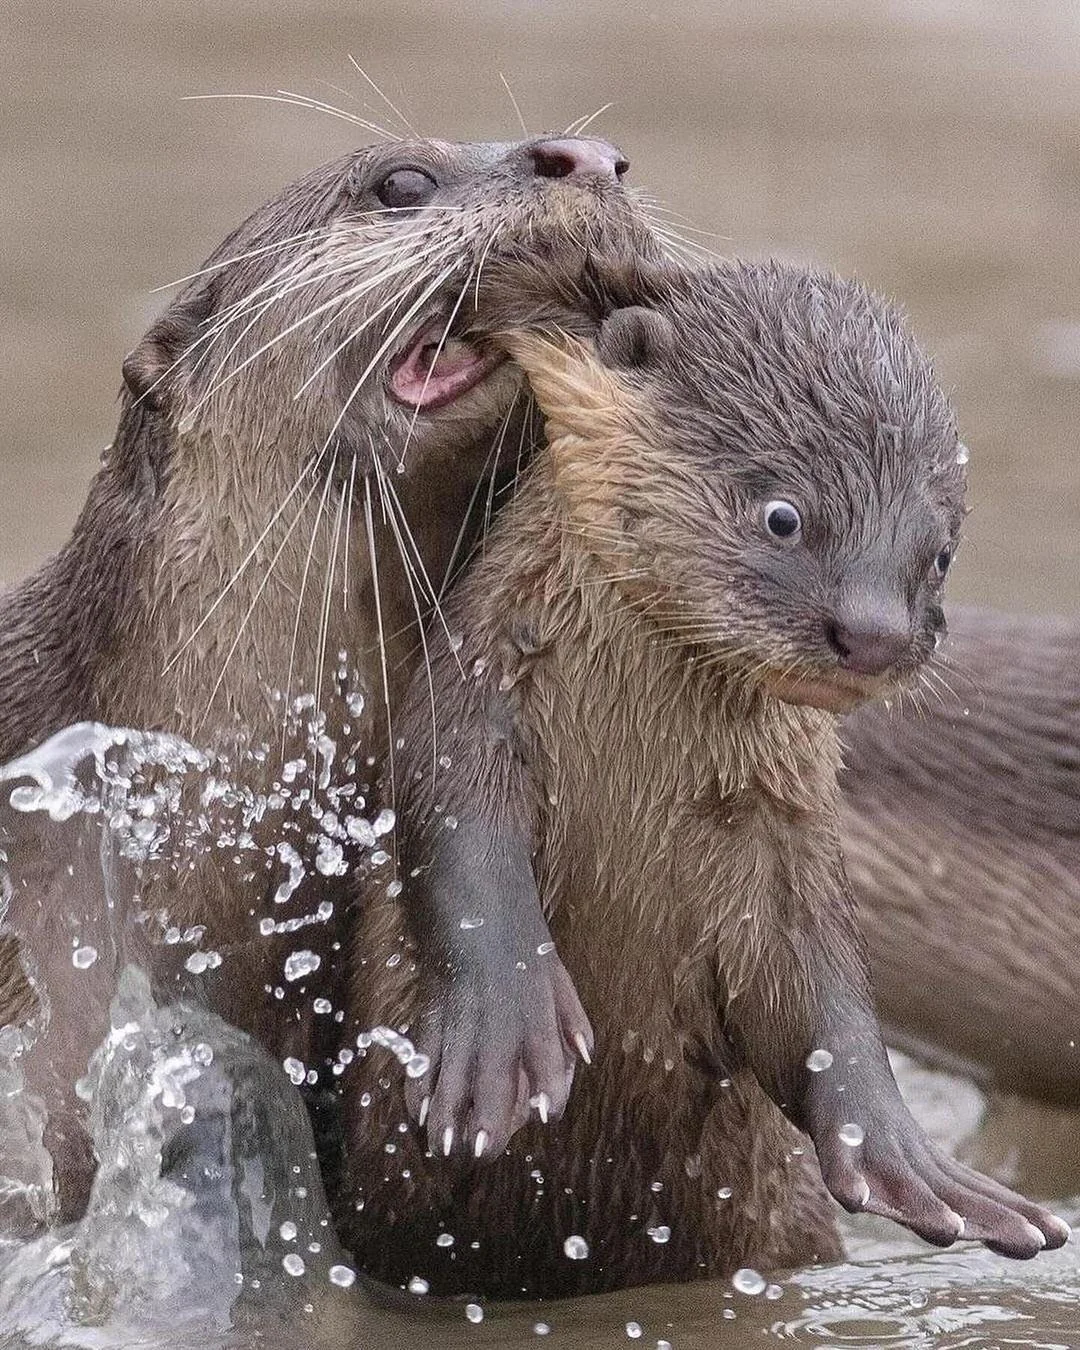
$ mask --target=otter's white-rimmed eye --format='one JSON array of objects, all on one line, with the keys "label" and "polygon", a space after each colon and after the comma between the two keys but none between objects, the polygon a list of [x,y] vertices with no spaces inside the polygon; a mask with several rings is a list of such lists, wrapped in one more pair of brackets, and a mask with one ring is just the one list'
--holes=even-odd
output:
[{"label": "otter's white-rimmed eye", "polygon": [[773,500],[766,503],[763,509],[763,518],[766,530],[775,538],[785,541],[796,540],[802,532],[802,522],[800,513],[794,505],[784,500]]},{"label": "otter's white-rimmed eye", "polygon": [[933,571],[935,578],[940,581],[944,579],[949,568],[953,557],[953,549],[952,545],[946,545],[939,552],[934,559]]},{"label": "otter's white-rimmed eye", "polygon": [[383,205],[392,209],[405,209],[422,206],[431,199],[437,188],[435,180],[424,171],[413,168],[400,168],[387,174],[375,187],[374,194]]}]

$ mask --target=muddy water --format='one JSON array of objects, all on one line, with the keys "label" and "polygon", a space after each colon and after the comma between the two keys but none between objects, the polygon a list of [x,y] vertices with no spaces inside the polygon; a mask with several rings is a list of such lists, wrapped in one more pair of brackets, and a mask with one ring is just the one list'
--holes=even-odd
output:
[{"label": "muddy water", "polygon": [[[0,12],[0,474],[0,579],[15,579],[63,541],[114,421],[120,359],[161,301],[152,288],[192,269],[230,226],[289,178],[357,141],[347,123],[267,102],[182,102],[187,94],[297,90],[377,118],[392,117],[348,66],[351,50],[423,133],[474,138],[513,136],[519,123],[498,75],[504,73],[530,131],[548,130],[613,100],[594,128],[619,140],[633,159],[633,173],[724,252],[773,252],[830,263],[902,298],[954,393],[972,455],[974,510],[953,594],[1014,607],[1075,611],[1080,600],[1080,472],[1076,452],[1080,386],[1080,135],[1080,12],[1061,0],[752,0],[672,3],[393,0],[361,8],[327,0],[180,0],[162,7],[135,0],[51,5],[5,0]],[[536,1345],[540,1321],[563,1346],[790,1344],[888,1346],[1080,1345],[1080,1270],[1070,1250],[1020,1269],[979,1253],[915,1255],[900,1242],[861,1233],[861,1267],[802,1276],[775,1305],[712,1287],[649,1292],[466,1323],[460,1309],[417,1323],[393,1313],[375,1322],[335,1308],[319,1319],[318,1343],[431,1346]],[[911,1080],[916,1104],[946,1126],[960,1087]]]}]

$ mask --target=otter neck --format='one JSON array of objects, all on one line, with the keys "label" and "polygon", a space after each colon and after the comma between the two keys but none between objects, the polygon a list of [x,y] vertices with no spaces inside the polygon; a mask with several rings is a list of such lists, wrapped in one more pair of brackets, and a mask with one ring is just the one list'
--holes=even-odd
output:
[{"label": "otter neck", "polygon": [[[83,662],[59,723],[83,717],[177,732],[206,747],[241,735],[246,741],[279,743],[287,703],[312,694],[333,728],[347,719],[376,755],[386,734],[385,701],[397,707],[420,649],[417,609],[426,621],[456,547],[466,557],[472,529],[466,520],[491,442],[488,435],[455,449],[452,469],[414,445],[407,473],[372,475],[370,455],[328,454],[313,469],[301,470],[295,442],[322,445],[326,433],[294,423],[274,440],[262,422],[260,435],[168,427],[161,415],[135,406],[125,410],[115,448],[95,482],[80,528],[55,564],[81,580],[52,591],[100,598],[88,652],[108,655]],[[359,683],[359,671],[381,670],[380,644],[385,646],[389,690]],[[52,613],[53,632],[82,627],[77,616]],[[346,709],[346,693],[361,693],[365,711],[360,723]],[[101,518],[110,521],[107,547],[101,547]],[[475,480],[463,470],[475,460]]]}]

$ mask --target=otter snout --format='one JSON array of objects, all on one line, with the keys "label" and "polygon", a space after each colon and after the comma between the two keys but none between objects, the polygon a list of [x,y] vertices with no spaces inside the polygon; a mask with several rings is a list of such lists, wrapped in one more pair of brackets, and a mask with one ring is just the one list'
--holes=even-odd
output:
[{"label": "otter snout", "polygon": [[851,612],[839,611],[825,621],[825,640],[837,658],[839,666],[849,673],[866,676],[884,675],[909,653],[912,642],[911,620],[906,610],[883,606],[878,608],[859,608]]},{"label": "otter snout", "polygon": [[540,141],[531,146],[528,152],[538,177],[555,178],[590,176],[617,181],[629,170],[629,162],[619,149],[605,141],[591,138],[561,138]]}]

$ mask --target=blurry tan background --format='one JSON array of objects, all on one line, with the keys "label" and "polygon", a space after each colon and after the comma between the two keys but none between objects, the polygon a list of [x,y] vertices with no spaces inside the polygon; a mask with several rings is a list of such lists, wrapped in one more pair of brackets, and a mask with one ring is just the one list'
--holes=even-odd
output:
[{"label": "blurry tan background", "polygon": [[611,100],[615,105],[593,125],[629,152],[634,176],[728,252],[781,252],[850,270],[904,301],[956,400],[972,455],[974,510],[953,593],[1008,606],[1075,611],[1080,605],[1080,268],[1080,9],[1074,0],[721,0],[646,4],[611,0],[257,0],[0,0],[0,582],[18,577],[64,540],[115,420],[120,360],[164,299],[150,289],[195,268],[230,226],[293,175],[357,142],[356,130],[330,117],[259,101],[181,102],[190,93],[300,91],[364,115],[364,101],[386,113],[347,62],[351,51],[423,132],[458,139],[516,136],[518,122],[498,75],[505,73],[531,132],[557,128]]}]

